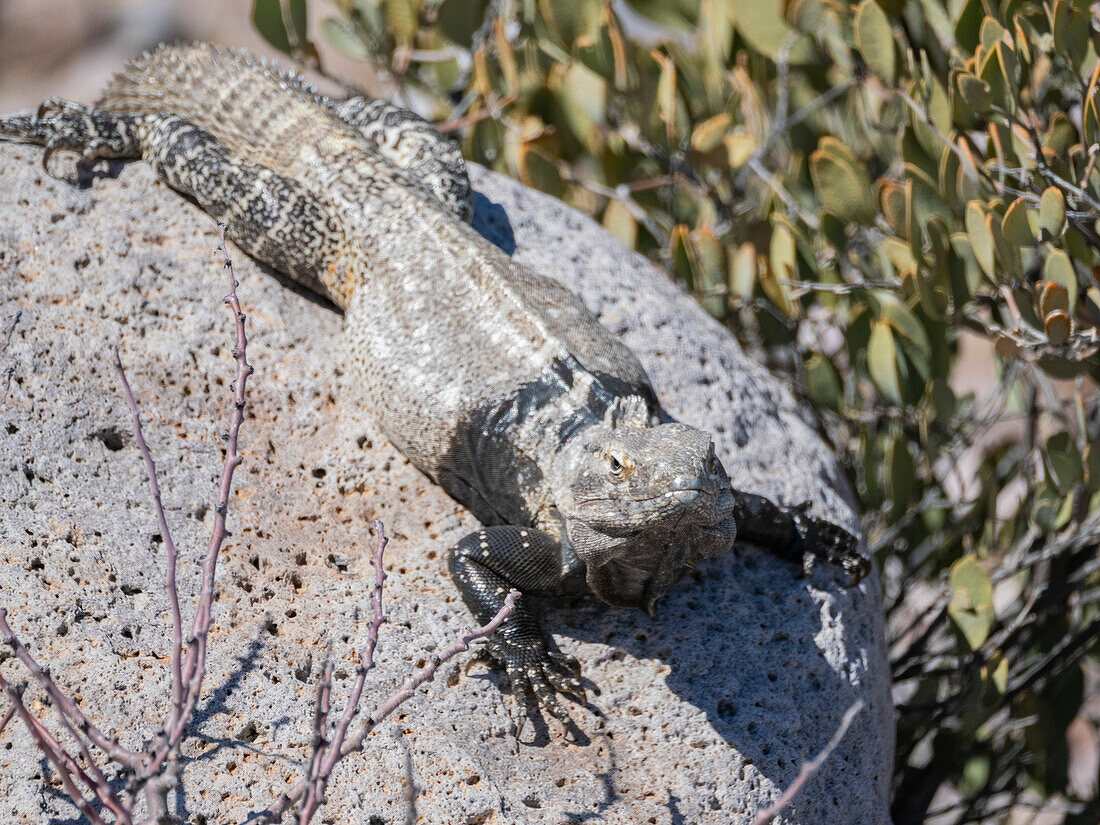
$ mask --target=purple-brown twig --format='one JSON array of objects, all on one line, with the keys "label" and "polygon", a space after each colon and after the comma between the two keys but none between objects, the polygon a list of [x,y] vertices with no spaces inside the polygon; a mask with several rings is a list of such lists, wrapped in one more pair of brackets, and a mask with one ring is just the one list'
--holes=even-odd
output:
[{"label": "purple-brown twig", "polygon": [[752,825],[768,825],[795,797],[842,741],[855,717],[864,708],[864,702],[861,698],[851,705],[845,713],[840,724],[827,744],[812,760],[803,763],[795,779],[787,789],[768,807],[759,811]]},{"label": "purple-brown twig", "polygon": [[512,590],[501,609],[489,623],[478,629],[467,629],[463,635],[440,653],[432,656],[428,663],[405,680],[401,688],[379,706],[349,739],[348,733],[354,720],[359,714],[359,706],[366,675],[373,668],[379,630],[384,620],[382,601],[383,587],[386,577],[383,566],[383,556],[387,541],[382,522],[376,519],[373,525],[377,538],[376,551],[373,560],[375,579],[371,594],[372,614],[366,645],[360,650],[356,676],[347,704],[330,742],[326,742],[323,732],[329,709],[329,693],[331,682],[331,664],[327,664],[317,694],[313,746],[305,777],[263,811],[248,820],[248,825],[265,825],[279,820],[284,813],[300,802],[297,825],[307,825],[316,811],[325,800],[324,792],[332,772],[339,760],[359,749],[372,730],[415,693],[416,689],[432,678],[443,663],[469,648],[474,640],[488,638],[513,611],[519,592]]},{"label": "purple-brown twig", "polygon": [[[225,302],[235,317],[237,374],[225,457],[219,486],[214,527],[202,569],[202,585],[184,661],[180,661],[184,644],[177,584],[178,553],[167,522],[156,474],[156,466],[144,437],[138,406],[116,349],[115,362],[133,419],[135,438],[146,467],[150,491],[167,553],[166,581],[173,627],[171,663],[171,701],[161,733],[149,755],[128,750],[95,726],[54,680],[47,669],[39,665],[8,625],[6,611],[0,608],[0,640],[8,645],[50,697],[68,734],[77,742],[85,767],[76,761],[39,720],[27,710],[18,691],[0,674],[0,687],[13,703],[4,720],[13,712],[21,718],[38,747],[57,770],[63,786],[77,808],[95,825],[106,824],[85,794],[91,792],[106,811],[110,811],[119,825],[131,825],[135,794],[144,787],[149,822],[157,822],[167,815],[167,794],[178,782],[179,745],[199,698],[205,667],[208,634],[211,626],[214,583],[217,556],[228,533],[225,522],[234,471],[243,462],[238,453],[238,435],[243,418],[246,380],[253,371],[246,358],[247,339],[243,314],[236,292],[235,273],[226,247],[224,226],[219,224],[220,246],[231,283]],[[110,760],[134,775],[124,795],[116,794],[94,759],[92,745],[105,753]]]}]

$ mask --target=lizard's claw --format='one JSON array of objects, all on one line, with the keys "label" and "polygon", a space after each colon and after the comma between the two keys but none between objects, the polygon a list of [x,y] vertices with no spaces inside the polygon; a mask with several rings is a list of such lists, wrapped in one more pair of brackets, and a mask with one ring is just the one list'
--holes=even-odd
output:
[{"label": "lizard's claw", "polygon": [[543,708],[556,718],[564,722],[572,721],[557,697],[558,692],[582,703],[586,700],[586,693],[580,679],[580,664],[575,658],[549,649],[544,642],[523,644],[500,638],[490,640],[487,651],[489,657],[506,671],[520,714],[517,735],[521,732],[532,707],[529,696],[534,695],[537,707]]},{"label": "lizard's claw", "polygon": [[787,510],[793,521],[803,555],[803,572],[809,574],[816,560],[822,560],[839,567],[851,576],[850,587],[858,584],[871,570],[870,560],[859,552],[857,538],[853,534],[831,522],[818,518],[809,512],[810,502],[806,501]]}]

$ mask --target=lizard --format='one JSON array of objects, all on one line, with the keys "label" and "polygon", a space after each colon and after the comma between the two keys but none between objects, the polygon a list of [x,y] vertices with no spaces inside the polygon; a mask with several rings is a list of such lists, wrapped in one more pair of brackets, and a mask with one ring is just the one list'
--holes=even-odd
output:
[{"label": "lizard", "polygon": [[347,365],[382,432],[413,463],[483,524],[448,550],[448,570],[466,606],[481,624],[493,617],[513,588],[523,596],[487,647],[489,658],[504,669],[522,721],[539,706],[564,721],[569,717],[558,696],[587,701],[578,661],[550,646],[538,619],[537,602],[592,594],[608,604],[641,608],[653,616],[658,601],[678,579],[704,559],[729,552],[737,539],[752,542],[808,571],[817,558],[841,567],[856,584],[871,569],[853,534],[810,513],[810,502],[787,506],[733,487],[708,432],[674,420],[661,406],[648,376],[634,354],[558,281],[517,263],[471,228],[472,192],[460,150],[418,115],[389,103],[357,96],[341,100],[320,95],[296,73],[241,51],[199,43],[161,46],[130,61],[91,108],[58,99],[47,100],[35,114],[0,117],[0,138],[43,145],[46,169],[54,151],[76,152],[85,167],[103,159],[144,159],[166,183],[226,225],[229,237],[247,253],[331,300],[343,313]]}]

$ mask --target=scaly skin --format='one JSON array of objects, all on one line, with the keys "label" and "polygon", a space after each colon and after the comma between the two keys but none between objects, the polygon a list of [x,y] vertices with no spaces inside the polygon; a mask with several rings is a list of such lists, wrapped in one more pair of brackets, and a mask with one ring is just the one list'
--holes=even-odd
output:
[{"label": "scaly skin", "polygon": [[[518,265],[465,224],[472,211],[468,178],[457,150],[414,114],[374,100],[326,100],[294,76],[245,54],[199,44],[161,48],[134,61],[112,82],[93,111],[61,101],[47,101],[36,116],[0,119],[0,138],[46,145],[45,164],[57,149],[78,152],[86,164],[101,158],[144,158],[167,183],[228,224],[230,236],[249,253],[330,298],[345,311],[348,363],[387,438],[487,526],[461,540],[449,553],[450,572],[467,606],[482,623],[496,614],[511,587],[530,597],[554,598],[588,592],[610,603],[653,611],[660,596],[701,559],[727,552],[739,536],[807,568],[816,558],[838,565],[858,581],[870,567],[850,533],[810,515],[808,502],[790,508],[733,488],[707,433],[676,422],[659,406],[649,380],[635,356],[557,281]],[[584,699],[576,661],[550,650],[528,597],[491,641],[489,652],[505,669],[525,718],[529,691],[551,714],[565,717],[557,692]]]}]

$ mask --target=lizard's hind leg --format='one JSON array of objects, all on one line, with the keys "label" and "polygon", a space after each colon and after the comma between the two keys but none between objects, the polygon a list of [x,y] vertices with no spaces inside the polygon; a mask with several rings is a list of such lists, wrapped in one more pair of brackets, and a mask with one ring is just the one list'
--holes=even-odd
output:
[{"label": "lizard's hind leg", "polygon": [[142,156],[141,128],[147,117],[109,114],[56,98],[43,102],[35,116],[18,115],[0,119],[0,139],[44,146],[43,167],[50,175],[49,162],[55,152],[61,150],[79,153],[82,165],[90,165],[98,159],[114,159],[137,158]]},{"label": "lizard's hind leg", "polygon": [[306,187],[263,166],[237,159],[211,134],[179,115],[148,116],[141,132],[142,156],[171,187],[193,198],[209,214],[226,223],[229,236],[249,254],[344,307],[342,284],[332,283],[339,269],[336,264],[344,246],[344,234],[329,203]]},{"label": "lizard's hind leg", "polygon": [[257,164],[246,163],[232,156],[214,136],[182,117],[170,114],[127,115],[89,109],[69,102],[54,99],[44,103],[35,117],[19,116],[0,120],[0,137],[46,146],[45,165],[55,150],[78,152],[84,164],[99,158],[144,158],[167,184],[195,200],[208,214],[227,223],[229,236],[248,253],[313,290],[337,300],[322,276],[330,280],[343,244],[343,233],[329,205],[298,183]]},{"label": "lizard's hind leg", "polygon": [[416,183],[435,196],[445,209],[468,223],[473,213],[471,188],[465,162],[457,145],[435,129],[431,123],[413,112],[387,102],[363,97],[353,97],[344,100],[328,101],[328,106],[337,116],[360,132],[381,155],[403,171]]}]

